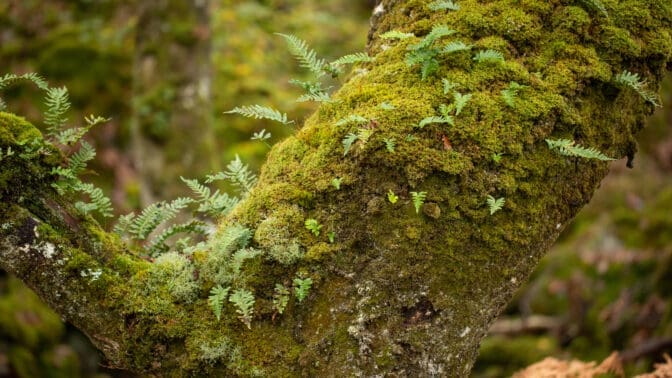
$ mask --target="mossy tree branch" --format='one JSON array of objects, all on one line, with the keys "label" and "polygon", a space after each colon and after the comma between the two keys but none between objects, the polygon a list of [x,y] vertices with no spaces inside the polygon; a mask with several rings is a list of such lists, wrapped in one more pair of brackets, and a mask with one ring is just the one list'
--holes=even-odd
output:
[{"label": "mossy tree branch", "polygon": [[[377,7],[368,50],[376,60],[354,75],[334,97],[338,101],[322,105],[298,133],[273,148],[255,189],[220,225],[242,224],[254,231],[253,246],[264,252],[244,263],[245,283],[257,297],[251,330],[236,319],[235,310],[225,308],[218,323],[206,305],[208,284],[183,272],[198,272],[213,251],[196,251],[192,266],[169,269],[139,260],[115,238],[102,232],[98,226],[73,214],[48,187],[49,158],[26,161],[21,169],[0,161],[2,203],[3,235],[0,264],[26,281],[57,310],[99,342],[113,365],[134,370],[178,374],[294,375],[333,376],[392,374],[407,376],[467,376],[487,328],[565,226],[589,199],[608,170],[608,163],[563,156],[548,149],[545,138],[569,138],[616,158],[634,154],[634,136],[654,108],[635,92],[616,87],[611,79],[624,70],[641,74],[655,89],[672,56],[672,17],[669,6],[659,0],[604,2],[608,16],[577,3],[529,0],[459,1],[460,11],[430,11],[425,0],[389,0]],[[477,49],[503,52],[504,62],[475,62],[468,51],[440,58],[436,73],[422,81],[419,66],[410,67],[404,62],[408,44],[378,38],[390,29],[424,36],[438,24],[456,30],[454,37]],[[275,283],[290,283],[298,273],[313,278],[313,289],[303,302],[292,302],[278,318],[270,306]],[[440,79],[445,77],[459,94],[472,94],[452,127],[438,122],[419,129],[414,126],[452,101]],[[373,120],[367,144],[357,140],[344,158],[341,140],[357,126],[335,124],[353,113]],[[1,124],[2,146],[18,148],[17,135],[33,129],[28,125],[14,126]],[[61,266],[47,258],[41,243],[51,243],[75,261]],[[174,283],[200,285],[196,298],[176,300]],[[297,245],[304,253],[300,261],[281,261],[274,257]],[[507,199],[503,209],[491,215],[485,202],[488,196]],[[514,81],[527,87],[505,102],[500,93]],[[413,209],[411,192],[427,193],[420,215]],[[323,227],[319,236],[310,232],[303,224],[313,218]],[[26,232],[37,225],[49,239]],[[385,148],[384,140],[397,140],[394,153]],[[399,197],[395,205],[386,200],[390,190]],[[94,281],[89,274],[98,268],[104,273]],[[383,102],[393,105],[394,111],[380,107]],[[333,178],[340,178],[339,190],[332,185]]]}]

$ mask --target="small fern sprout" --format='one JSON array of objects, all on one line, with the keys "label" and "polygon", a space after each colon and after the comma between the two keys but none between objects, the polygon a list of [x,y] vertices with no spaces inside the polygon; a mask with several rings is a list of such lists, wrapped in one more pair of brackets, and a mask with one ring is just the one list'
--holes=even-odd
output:
[{"label": "small fern sprout", "polygon": [[461,8],[460,7],[459,5],[450,0],[436,0],[429,4],[428,8],[433,11],[448,10],[453,11],[457,11]]},{"label": "small fern sprout", "polygon": [[388,152],[393,153],[395,152],[396,142],[394,138],[384,138],[383,141]]},{"label": "small fern sprout", "polygon": [[505,198],[501,198],[495,199],[492,195],[488,195],[487,199],[487,203],[489,208],[490,215],[492,215],[503,208],[505,204]]},{"label": "small fern sprout", "polygon": [[289,301],[290,292],[288,288],[281,284],[276,284],[274,289],[273,302],[272,300],[274,310],[279,314],[283,314],[284,311]]},{"label": "small fern sprout", "polygon": [[245,165],[237,154],[235,159],[227,165],[227,170],[223,172],[220,172],[214,175],[210,175],[206,176],[206,183],[209,184],[215,181],[222,180],[229,180],[238,190],[243,196],[247,196],[257,182],[257,176],[251,172],[246,164]]},{"label": "small fern sprout", "polygon": [[474,56],[473,60],[479,63],[491,62],[494,63],[505,63],[504,57],[502,53],[495,50],[489,49],[480,51]]},{"label": "small fern sprout", "polygon": [[458,52],[471,50],[473,47],[472,45],[468,45],[463,42],[459,41],[453,41],[444,46],[442,50],[441,51],[445,54],[449,54]]},{"label": "small fern sprout", "polygon": [[364,62],[372,62],[374,59],[367,54],[367,53],[362,52],[346,55],[330,63],[331,66],[339,67],[343,65],[359,63]]},{"label": "small fern sprout", "polygon": [[448,94],[459,85],[445,78],[442,79],[443,89],[443,94],[446,95]]},{"label": "small fern sprout", "polygon": [[313,233],[316,237],[319,237],[320,233],[321,230],[323,226],[316,220],[312,218],[310,218],[306,220],[304,224],[306,229]]},{"label": "small fern sprout", "polygon": [[388,201],[392,204],[396,204],[398,201],[399,197],[390,189],[387,194],[387,197]]},{"label": "small fern sprout", "polygon": [[557,139],[559,140],[546,139],[549,149],[557,151],[563,155],[567,156],[580,157],[588,159],[594,159],[602,161],[609,161],[616,160],[607,156],[595,148],[587,148],[576,144],[575,141],[568,139]]},{"label": "small fern sprout", "polygon": [[470,100],[472,98],[472,94],[469,94],[463,95],[457,92],[454,92],[455,116],[460,114],[462,110]]},{"label": "small fern sprout", "polygon": [[352,146],[355,141],[359,138],[357,134],[353,133],[349,133],[343,138],[342,143],[344,147],[344,156],[347,155]]},{"label": "small fern sprout", "polygon": [[389,111],[391,110],[395,110],[396,108],[395,106],[387,102],[384,102],[379,105],[379,107],[383,110]]},{"label": "small fern sprout", "polygon": [[335,179],[334,177],[331,181],[332,186],[337,190],[340,190],[342,179],[337,177]]},{"label": "small fern sprout", "polygon": [[423,191],[424,192],[411,192],[412,200],[413,203],[416,211],[416,214],[419,214],[419,212],[426,198],[427,193]]},{"label": "small fern sprout", "polygon": [[652,104],[657,107],[661,107],[662,105],[660,99],[656,93],[652,91],[646,89],[646,80],[641,80],[638,74],[630,72],[626,70],[621,73],[615,76],[614,81],[615,84],[620,87],[630,88],[636,92],[646,101]]},{"label": "small fern sprout", "polygon": [[296,297],[299,302],[302,302],[308,295],[313,283],[312,279],[309,277],[304,279],[304,278],[297,277],[293,279],[294,288],[294,292]]},{"label": "small fern sprout", "polygon": [[245,117],[257,119],[266,119],[276,121],[286,125],[295,123],[292,121],[288,121],[286,114],[282,113],[278,110],[269,107],[258,105],[247,106],[237,107],[231,110],[223,113],[226,114],[237,114],[241,115]]},{"label": "small fern sprout", "polygon": [[507,88],[501,91],[502,98],[507,105],[512,108],[515,108],[515,100],[517,97],[519,92],[529,87],[528,86],[519,84],[516,82],[510,82]]},{"label": "small fern sprout", "polygon": [[251,323],[254,311],[255,298],[253,294],[249,290],[243,289],[238,289],[233,292],[229,298],[229,302],[233,303],[239,316],[239,320],[244,323],[249,330],[251,327]]},{"label": "small fern sprout", "polygon": [[501,162],[503,155],[503,153],[493,153],[492,156],[492,160],[497,164],[499,164]]},{"label": "small fern sprout", "polygon": [[335,237],[336,235],[334,231],[330,231],[327,235],[329,242],[329,243],[333,244],[335,241]]},{"label": "small fern sprout", "polygon": [[222,287],[221,285],[217,285],[211,289],[210,294],[208,298],[208,304],[212,310],[218,322],[221,320],[221,314],[223,307],[228,295],[230,288],[228,287]]}]

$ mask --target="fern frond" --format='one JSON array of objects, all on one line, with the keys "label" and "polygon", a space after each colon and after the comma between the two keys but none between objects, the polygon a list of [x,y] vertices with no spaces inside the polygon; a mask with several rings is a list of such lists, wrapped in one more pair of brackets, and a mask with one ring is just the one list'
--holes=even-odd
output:
[{"label": "fern frond", "polygon": [[428,8],[433,11],[446,10],[458,11],[461,7],[453,2],[454,1],[448,0],[438,0],[433,2],[428,5]]},{"label": "fern frond", "polygon": [[242,267],[246,260],[251,259],[262,254],[262,251],[256,249],[250,248],[244,248],[246,249],[241,249],[235,252],[231,258],[230,267],[234,274],[234,278],[240,275]]},{"label": "fern frond", "polygon": [[113,229],[113,232],[121,236],[128,232],[129,229],[132,225],[135,215],[134,213],[128,213],[130,214],[123,215],[119,217],[116,224]]},{"label": "fern frond", "polygon": [[87,204],[80,202],[74,205],[86,214],[93,211],[97,211],[103,217],[113,217],[113,210],[110,199],[104,195],[103,191],[92,184],[88,183],[77,182],[77,183],[73,188],[73,190],[88,195],[91,202]]},{"label": "fern frond", "polygon": [[13,84],[18,81],[24,80],[33,82],[38,88],[46,91],[49,87],[48,83],[42,77],[37,74],[33,73],[27,73],[22,75],[10,74],[6,74],[0,78],[0,90],[1,90],[8,86]]},{"label": "fern frond", "polygon": [[298,102],[305,102],[309,101],[318,102],[324,102],[328,103],[333,101],[328,93],[324,92],[320,92],[318,93],[308,93],[301,96],[295,101]]},{"label": "fern frond", "polygon": [[510,82],[509,86],[505,89],[500,92],[504,101],[508,106],[514,108],[515,106],[515,100],[518,95],[519,91],[529,87],[527,86],[518,84],[517,82]]},{"label": "fern frond", "polygon": [[297,99],[297,102],[313,101],[320,102],[330,102],[332,101],[329,94],[327,93],[327,89],[322,88],[322,83],[318,81],[315,82],[311,81],[304,81],[294,79],[290,80],[290,84],[296,85],[308,92]]},{"label": "fern frond", "polygon": [[445,25],[438,25],[433,27],[429,34],[426,35],[418,44],[412,45],[407,48],[410,50],[418,50],[425,49],[429,47],[437,40],[444,37],[452,35],[456,33],[456,31],[451,29]]},{"label": "fern frond", "polygon": [[490,215],[492,215],[503,208],[505,204],[505,198],[501,197],[503,198],[495,199],[492,195],[488,195],[487,199],[487,203],[489,207]]},{"label": "fern frond", "polygon": [[646,89],[646,80],[641,80],[638,74],[630,72],[626,70],[621,73],[615,76],[614,81],[617,86],[630,88],[635,91],[646,101],[652,104],[657,107],[661,107],[662,105],[658,95],[654,92]]},{"label": "fern frond", "polygon": [[44,114],[44,122],[48,127],[49,135],[55,136],[58,131],[64,126],[67,121],[65,115],[71,107],[69,99],[67,87],[62,87],[60,88],[50,88],[46,90],[46,97],[44,102],[47,107],[47,109]]},{"label": "fern frond", "polygon": [[401,40],[415,37],[416,36],[412,33],[406,33],[395,30],[392,30],[380,35],[380,38],[385,39],[397,39]]},{"label": "fern frond", "polygon": [[132,223],[127,229],[128,233],[132,235],[139,240],[145,240],[151,233],[155,231],[158,226],[172,219],[182,210],[194,201],[192,198],[182,197],[174,200],[168,203],[162,201],[148,206],[139,215],[135,216]]},{"label": "fern frond", "polygon": [[294,291],[298,301],[302,302],[308,295],[313,283],[312,279],[309,277],[304,279],[297,277],[293,279]]},{"label": "fern frond", "polygon": [[254,311],[255,298],[253,294],[249,291],[245,289],[238,289],[233,292],[228,300],[236,306],[236,310],[239,315],[239,318],[250,330],[252,318]]},{"label": "fern frond", "polygon": [[488,62],[503,63],[505,62],[504,57],[502,53],[495,50],[489,49],[487,50],[481,50],[474,56],[473,60],[479,63]]},{"label": "fern frond", "polygon": [[353,133],[349,133],[343,138],[342,143],[344,147],[344,157],[348,153],[351,148],[353,143],[359,138],[357,134]]},{"label": "fern frond", "polygon": [[359,63],[364,62],[372,62],[373,58],[366,53],[362,52],[346,55],[330,63],[330,65],[338,67],[342,65]]},{"label": "fern frond", "polygon": [[288,45],[290,53],[299,61],[301,67],[306,68],[318,77],[324,75],[324,68],[327,62],[323,59],[318,59],[315,51],[309,48],[308,44],[304,41],[293,35],[288,35],[279,33],[275,33],[284,38]]},{"label": "fern frond", "polygon": [[427,193],[425,192],[411,192],[412,197],[412,201],[414,205],[416,211],[416,215],[420,210],[426,198]]},{"label": "fern frond", "polygon": [[274,289],[273,302],[273,307],[277,313],[282,314],[287,306],[289,299],[290,291],[284,285],[280,284],[276,284]]},{"label": "fern frond", "polygon": [[294,121],[288,121],[286,113],[282,113],[278,110],[266,106],[256,105],[252,105],[250,106],[244,106],[235,108],[230,111],[224,112],[224,114],[237,114],[241,115],[245,117],[257,119],[266,119],[276,121],[286,125],[294,123]]},{"label": "fern frond", "polygon": [[212,310],[217,320],[220,321],[221,319],[221,314],[223,307],[228,295],[230,288],[228,287],[223,287],[220,285],[212,288],[209,295],[208,300],[208,304]]},{"label": "fern frond", "polygon": [[472,49],[473,47],[472,45],[468,45],[463,42],[459,41],[453,41],[444,46],[441,52],[445,54],[448,54],[463,51],[467,51]]},{"label": "fern frond", "polygon": [[459,85],[445,78],[442,79],[443,87],[443,91],[444,95],[447,95],[449,93]]},{"label": "fern frond", "polygon": [[455,115],[459,115],[460,114],[462,110],[470,100],[472,98],[472,94],[469,94],[463,95],[457,92],[454,92],[454,95]]},{"label": "fern frond", "polygon": [[334,124],[337,126],[344,126],[350,124],[352,124],[359,125],[368,123],[370,120],[367,118],[354,114],[353,114],[341,119]]},{"label": "fern frond", "polygon": [[192,190],[196,196],[199,204],[198,212],[217,217],[225,215],[239,202],[239,199],[235,197],[230,197],[225,193],[220,194],[218,190],[213,194],[209,188],[203,185],[196,180],[183,179],[181,176],[181,180]]},{"label": "fern frond", "polygon": [[389,111],[390,110],[395,110],[396,108],[395,106],[387,102],[384,102],[380,104],[379,107],[383,110]]},{"label": "fern frond", "polygon": [[85,141],[81,141],[81,145],[80,149],[76,152],[69,158],[69,162],[68,167],[74,174],[74,175],[78,175],[85,169],[88,162],[95,158],[96,152],[94,148],[90,144]]},{"label": "fern frond", "polygon": [[259,132],[255,132],[251,138],[251,140],[259,140],[263,142],[271,138],[272,134],[264,129],[263,129]]},{"label": "fern frond", "polygon": [[214,175],[210,175],[206,176],[206,183],[211,183],[218,180],[229,180],[238,189],[241,194],[246,195],[249,193],[256,183],[257,179],[256,175],[249,171],[248,166],[244,164],[238,155],[236,155],[235,159],[230,162],[227,166],[227,170]]},{"label": "fern frond", "polygon": [[166,242],[169,238],[179,234],[198,234],[202,235],[206,234],[207,230],[204,223],[196,220],[193,220],[185,223],[174,225],[164,230],[158,235],[150,241],[149,246],[146,248],[150,256],[156,256],[169,250],[169,248]]},{"label": "fern frond", "polygon": [[308,219],[304,222],[304,224],[305,228],[310,231],[317,237],[319,237],[321,230],[323,226],[316,220],[312,218]]},{"label": "fern frond", "polygon": [[561,155],[579,157],[590,159],[595,159],[603,161],[611,161],[616,159],[611,158],[594,148],[587,148],[576,144],[575,141],[568,139],[559,139],[557,140],[545,139],[550,149],[558,151]]}]

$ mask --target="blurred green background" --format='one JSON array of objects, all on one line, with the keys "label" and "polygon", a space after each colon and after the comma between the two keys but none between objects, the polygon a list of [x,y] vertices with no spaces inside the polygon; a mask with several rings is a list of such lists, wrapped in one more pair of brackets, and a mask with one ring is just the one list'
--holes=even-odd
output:
[{"label": "blurred green background", "polygon": [[[304,75],[291,58],[277,32],[296,34],[328,59],[364,50],[372,0],[159,0],[148,2],[129,0],[5,0],[0,3],[0,74],[38,72],[54,85],[67,85],[74,107],[68,115],[72,124],[82,124],[84,116],[92,113],[113,119],[87,137],[99,152],[89,179],[104,187],[120,214],[186,191],[177,177],[200,177],[223,168],[237,153],[256,170],[269,149],[262,142],[249,140],[253,133],[265,129],[273,134],[270,144],[293,132],[289,127],[222,114],[236,106],[257,103],[278,108],[297,121],[306,118],[316,106],[312,103],[295,103],[300,91],[287,81]],[[672,79],[664,87],[665,106],[652,119],[642,136],[634,170],[626,169],[624,160],[613,163],[611,172],[588,207],[573,222],[493,328],[491,336],[482,343],[481,356],[472,375],[476,377],[502,377],[548,356],[601,361],[614,350],[623,352],[628,375],[650,370],[651,364],[672,350],[672,211]],[[17,280],[0,271],[0,377],[62,377],[127,376],[125,372],[109,371],[83,335],[62,322]],[[11,87],[2,94],[10,110],[40,124],[42,110],[38,91],[27,84]]]}]

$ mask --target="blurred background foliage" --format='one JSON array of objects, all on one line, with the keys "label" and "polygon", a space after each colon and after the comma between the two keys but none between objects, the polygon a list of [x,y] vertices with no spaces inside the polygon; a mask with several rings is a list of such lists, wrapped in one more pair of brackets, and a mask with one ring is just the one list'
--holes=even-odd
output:
[{"label": "blurred background foliage", "polygon": [[[263,128],[272,133],[271,144],[293,132],[290,127],[223,114],[237,105],[260,104],[276,107],[300,122],[317,106],[311,103],[295,103],[299,91],[288,83],[289,78],[302,78],[306,73],[296,66],[277,32],[296,34],[329,59],[364,49],[372,0],[154,0],[7,0],[0,2],[0,74],[38,72],[54,85],[67,85],[72,100],[71,123],[81,125],[84,116],[92,113],[113,118],[88,136],[99,152],[91,179],[104,187],[121,214],[150,202],[185,191],[177,176],[198,177],[220,169],[237,154],[256,170],[263,161],[269,147],[249,137]],[[504,377],[547,356],[601,361],[615,350],[622,353],[628,375],[648,370],[665,352],[672,353],[672,108],[672,79],[664,87],[665,107],[654,116],[640,139],[640,149],[634,170],[625,169],[625,161],[616,162],[590,205],[565,230],[561,238],[492,329],[492,335],[482,343],[481,356],[472,375],[476,377]],[[109,371],[83,335],[64,323],[18,281],[0,271],[0,377],[59,377],[126,376],[123,372]],[[41,122],[41,102],[35,89],[23,84],[3,93],[11,111],[37,123]]]}]

